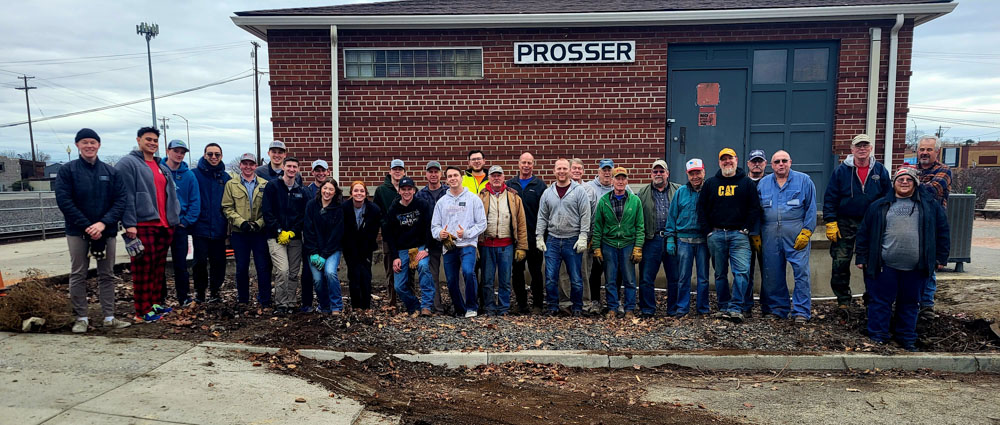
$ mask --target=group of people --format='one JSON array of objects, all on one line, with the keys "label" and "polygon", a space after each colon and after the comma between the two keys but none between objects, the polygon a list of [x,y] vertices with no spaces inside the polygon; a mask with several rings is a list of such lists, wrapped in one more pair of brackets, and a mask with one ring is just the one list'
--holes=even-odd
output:
[{"label": "group of people", "polygon": [[[315,311],[339,315],[344,310],[338,269],[346,264],[352,309],[371,309],[373,256],[381,232],[389,301],[412,316],[448,314],[463,316],[521,314],[571,315],[602,314],[611,317],[655,316],[658,307],[653,284],[662,267],[667,279],[666,315],[709,314],[708,263],[713,265],[719,317],[740,323],[752,312],[754,267],[761,276],[760,315],[805,323],[811,316],[810,242],[817,223],[815,186],[807,174],[792,170],[790,153],[778,150],[768,159],[762,150],[752,150],[744,172],[735,149],[720,150],[716,175],[707,178],[703,159],[693,158],[685,163],[686,184],[672,183],[666,161],[654,160],[638,193],[629,186],[638,174],[603,158],[592,181],[584,181],[585,162],[561,157],[553,162],[554,182],[547,184],[535,174],[535,157],[526,151],[519,157],[517,170],[510,176],[498,164],[488,167],[482,150],[468,152],[468,169],[429,161],[423,168],[426,184],[420,189],[400,159],[392,160],[383,184],[370,196],[364,181],[351,182],[346,198],[324,159],[309,163],[311,183],[305,185],[300,170],[305,166],[278,140],[268,146],[269,163],[260,166],[252,153],[240,155],[238,172],[226,171],[220,145],[208,143],[194,170],[183,161],[189,149],[182,140],[169,141],[164,159],[157,161],[159,131],[148,126],[137,131],[138,148],[112,167],[99,160],[100,136],[86,128],[75,136],[80,157],[61,168],[56,182],[57,202],[64,213],[71,263],[70,293],[76,317],[73,332],[88,331],[85,279],[90,257],[98,261],[99,291],[105,327],[125,327],[130,323],[114,317],[112,267],[119,222],[131,257],[136,322],[153,322],[169,311],[164,269],[168,249],[173,251],[175,293],[179,306],[218,301],[226,270],[226,237],[236,258],[237,304],[250,303],[249,265],[252,256],[257,274],[257,304],[281,314]],[[892,175],[871,156],[872,141],[862,133],[851,142],[851,155],[835,169],[821,204],[834,267],[831,283],[843,316],[851,315],[850,261],[864,270],[870,337],[880,343],[890,338],[889,320],[896,311],[895,336],[907,349],[913,346],[917,316],[933,318],[934,271],[947,262],[949,232],[944,214],[951,172],[937,160],[937,139],[921,139],[917,167],[902,167]],[[186,260],[189,234],[194,244],[194,294],[190,289]],[[784,278],[789,264],[795,281],[791,293]],[[692,273],[696,278],[694,307],[690,306]],[[526,271],[531,280],[532,305],[528,305]],[[446,287],[438,277],[443,262]],[[446,289],[452,305],[440,300]]]}]

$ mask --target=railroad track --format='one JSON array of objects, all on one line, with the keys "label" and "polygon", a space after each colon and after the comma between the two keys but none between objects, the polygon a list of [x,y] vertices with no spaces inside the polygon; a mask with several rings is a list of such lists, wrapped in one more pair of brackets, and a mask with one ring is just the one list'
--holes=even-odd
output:
[{"label": "railroad track", "polygon": [[[43,236],[43,229],[35,229],[33,230],[25,230],[0,233],[0,244],[14,243],[29,240],[41,239]],[[60,224],[58,227],[45,228],[44,234],[44,238],[61,237],[65,236],[65,228]]]}]

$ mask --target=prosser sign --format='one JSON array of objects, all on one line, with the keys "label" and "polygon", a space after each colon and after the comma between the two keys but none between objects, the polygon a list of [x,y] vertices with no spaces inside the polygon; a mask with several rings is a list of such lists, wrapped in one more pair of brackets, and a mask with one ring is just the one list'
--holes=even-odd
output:
[{"label": "prosser sign", "polygon": [[514,43],[514,58],[515,64],[523,65],[534,64],[562,64],[585,63],[630,63],[635,61],[635,41],[573,41],[569,42],[542,42]]}]

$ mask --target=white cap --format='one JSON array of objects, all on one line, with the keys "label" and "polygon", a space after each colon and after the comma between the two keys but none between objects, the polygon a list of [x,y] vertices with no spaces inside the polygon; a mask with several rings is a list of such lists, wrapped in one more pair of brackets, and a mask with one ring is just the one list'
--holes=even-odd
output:
[{"label": "white cap", "polygon": [[704,170],[703,160],[696,158],[694,158],[686,162],[686,171],[697,170]]}]

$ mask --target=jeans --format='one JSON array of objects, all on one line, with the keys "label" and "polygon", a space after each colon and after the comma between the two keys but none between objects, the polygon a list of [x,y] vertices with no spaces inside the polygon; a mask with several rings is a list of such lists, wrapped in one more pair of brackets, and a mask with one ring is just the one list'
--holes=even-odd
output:
[{"label": "jeans", "polygon": [[677,295],[677,304],[676,315],[684,315],[689,312],[690,304],[690,285],[692,274],[692,266],[696,264],[697,288],[696,303],[696,311],[700,314],[706,314],[710,312],[708,287],[709,257],[707,243],[689,243],[677,240],[677,254],[679,266],[679,279]]},{"label": "jeans", "polygon": [[[719,303],[719,310],[725,312],[742,313],[743,299],[748,281],[748,272],[750,256],[750,248],[748,236],[736,230],[716,230],[708,235],[707,245],[712,256],[715,269],[715,282]],[[734,278],[731,292],[727,275],[731,266]]]},{"label": "jeans", "polygon": [[661,265],[665,271],[667,283],[667,315],[675,315],[677,310],[679,278],[678,273],[678,263],[677,256],[667,255],[666,250],[665,237],[655,236],[651,239],[646,240],[643,246],[643,257],[639,265],[639,297],[638,301],[641,313],[651,315],[656,313],[655,286],[655,280]]},{"label": "jeans", "polygon": [[198,236],[194,236],[193,240],[194,248],[194,255],[193,278],[196,297],[199,302],[205,302],[207,289],[211,298],[221,298],[220,290],[225,279],[227,263],[226,256],[226,241],[224,237],[216,239]]},{"label": "jeans", "polygon": [[258,302],[264,307],[269,307],[271,300],[271,267],[266,235],[259,232],[233,232],[230,237],[236,260],[236,271],[237,303],[249,303],[249,266],[251,255],[253,255],[258,285]]},{"label": "jeans", "polygon": [[890,338],[890,323],[895,305],[895,318],[894,327],[896,339],[900,341],[904,346],[913,344],[917,337],[916,328],[920,297],[926,278],[916,271],[901,271],[883,265],[882,271],[873,277],[865,276],[866,291],[870,300],[867,305],[868,325],[868,331],[870,338],[876,341],[885,342]]},{"label": "jeans", "polygon": [[934,270],[936,263],[931,265],[932,270],[930,276],[926,278],[926,281],[922,288],[920,302],[920,308],[933,308],[934,306],[935,295],[937,287],[936,282],[936,270]]},{"label": "jeans", "polygon": [[[457,315],[463,315],[468,311],[478,311],[478,294],[475,268],[477,246],[462,246],[449,250],[443,254],[444,267],[450,295]],[[464,299],[459,283],[460,277],[465,281]],[[433,286],[428,286],[426,291],[433,291]]]},{"label": "jeans", "polygon": [[559,274],[561,263],[565,261],[571,284],[571,299],[573,311],[582,311],[582,301],[583,285],[581,270],[582,255],[576,252],[572,247],[579,238],[557,238],[550,235],[545,242],[546,247],[545,256],[546,282],[546,306],[549,310],[554,312],[558,311],[558,290]]},{"label": "jeans", "polygon": [[616,248],[602,242],[601,249],[605,264],[606,288],[606,298],[608,310],[613,312],[618,310],[619,302],[619,288],[624,285],[624,312],[633,312],[636,307],[636,294],[635,267],[630,258],[634,245],[630,244],[620,248]]},{"label": "jeans", "polygon": [[[397,295],[404,305],[408,313],[412,313],[419,309],[429,309],[433,307],[434,292],[435,288],[429,266],[429,256],[425,257],[418,262],[417,269],[417,278],[419,282],[420,296],[419,301],[415,293],[415,289],[408,288],[410,271],[409,266],[409,255],[408,250],[398,250],[398,257],[401,262],[401,269],[399,273],[394,272],[394,287]],[[422,251],[426,249],[422,246],[418,249]],[[473,251],[473,260],[475,259],[475,255]]]},{"label": "jeans", "polygon": [[[511,283],[511,268],[513,261],[514,245],[510,245],[503,247],[481,247],[483,266],[483,282],[482,286],[485,297],[485,311],[489,314],[506,314],[510,307]],[[498,282],[497,291],[499,298],[497,303],[497,296],[494,292],[494,281]]]},{"label": "jeans", "polygon": [[338,274],[338,270],[342,254],[342,251],[336,251],[326,259],[322,273],[311,264],[309,266],[314,283],[320,311],[326,313],[343,310],[343,306],[341,290],[341,285]]},{"label": "jeans", "polygon": [[[170,246],[171,255],[173,266],[176,299],[180,304],[189,298],[190,290],[190,277],[188,272],[187,261],[186,257],[188,252],[188,229],[179,225],[174,227],[173,239]],[[168,289],[166,285],[163,285],[163,297],[166,299]]]},{"label": "jeans", "polygon": [[749,266],[748,279],[748,283],[747,288],[744,294],[743,310],[746,315],[752,312],[754,301],[753,297],[754,289],[755,266],[760,269],[761,279],[761,289],[759,299],[759,303],[761,307],[761,314],[765,315],[769,313],[767,296],[763,289],[763,283],[767,279],[764,266],[763,257],[758,252],[751,250],[751,258]]}]

